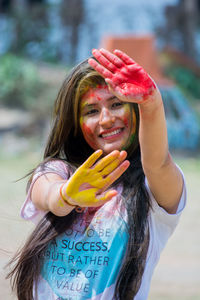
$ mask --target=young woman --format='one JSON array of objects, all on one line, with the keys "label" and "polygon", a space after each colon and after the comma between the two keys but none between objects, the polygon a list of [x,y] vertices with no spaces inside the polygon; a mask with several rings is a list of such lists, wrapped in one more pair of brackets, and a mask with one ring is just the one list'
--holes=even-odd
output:
[{"label": "young woman", "polygon": [[172,160],[168,148],[166,123],[161,95],[155,83],[145,71],[123,52],[116,50],[112,53],[104,49],[93,49],[93,57],[74,68],[67,77],[58,95],[55,105],[55,121],[44,154],[44,160],[34,172],[29,182],[27,198],[22,210],[22,217],[36,222],[37,226],[25,245],[15,258],[16,264],[9,276],[14,278],[13,285],[20,300],[43,299],[53,300],[64,299],[70,300],[91,299],[95,300],[114,299],[127,300],[131,299],[142,300],[147,299],[153,270],[159,259],[160,253],[176,226],[186,200],[185,187],[182,173]]}]

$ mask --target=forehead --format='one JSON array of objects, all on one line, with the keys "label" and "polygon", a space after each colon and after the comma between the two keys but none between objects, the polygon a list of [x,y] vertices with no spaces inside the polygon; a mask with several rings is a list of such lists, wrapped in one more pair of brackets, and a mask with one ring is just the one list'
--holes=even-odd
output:
[{"label": "forehead", "polygon": [[90,88],[81,98],[81,103],[84,103],[86,101],[91,101],[89,100],[96,102],[94,101],[99,101],[108,99],[114,96],[113,95],[110,91],[109,91],[107,86],[105,85],[100,85],[94,88]]}]

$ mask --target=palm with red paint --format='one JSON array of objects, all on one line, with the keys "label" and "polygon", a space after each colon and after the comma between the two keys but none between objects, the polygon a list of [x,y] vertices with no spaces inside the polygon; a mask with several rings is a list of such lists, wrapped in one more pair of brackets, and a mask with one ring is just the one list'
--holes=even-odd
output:
[{"label": "palm with red paint", "polygon": [[145,70],[126,54],[120,50],[116,50],[112,53],[107,50],[103,49],[98,50],[94,49],[92,52],[96,60],[91,58],[88,62],[105,80],[108,84],[112,93],[116,95],[117,97],[123,101],[141,103],[147,99],[153,92],[156,88],[155,84]]}]

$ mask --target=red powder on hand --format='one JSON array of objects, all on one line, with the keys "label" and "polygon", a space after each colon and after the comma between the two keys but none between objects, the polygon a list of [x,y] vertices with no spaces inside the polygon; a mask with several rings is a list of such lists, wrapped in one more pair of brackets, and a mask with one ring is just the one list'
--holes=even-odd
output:
[{"label": "red powder on hand", "polygon": [[94,50],[93,54],[98,61],[98,62],[92,59],[89,60],[90,65],[106,79],[107,83],[111,85],[112,89],[116,90],[116,92],[124,96],[128,99],[136,99],[140,101],[140,103],[148,98],[156,88],[155,84],[145,70],[127,55],[121,51],[117,50],[113,54],[108,51],[104,49],[99,50]]}]

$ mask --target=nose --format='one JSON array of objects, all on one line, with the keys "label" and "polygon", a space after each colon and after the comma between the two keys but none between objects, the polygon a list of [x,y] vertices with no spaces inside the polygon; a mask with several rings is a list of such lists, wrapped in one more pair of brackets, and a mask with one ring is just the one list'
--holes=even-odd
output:
[{"label": "nose", "polygon": [[99,121],[99,125],[102,126],[109,128],[112,127],[112,126],[115,121],[115,117],[107,108],[103,108],[100,115]]}]

